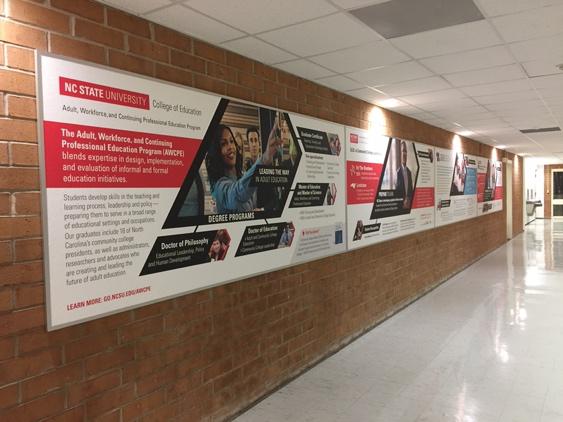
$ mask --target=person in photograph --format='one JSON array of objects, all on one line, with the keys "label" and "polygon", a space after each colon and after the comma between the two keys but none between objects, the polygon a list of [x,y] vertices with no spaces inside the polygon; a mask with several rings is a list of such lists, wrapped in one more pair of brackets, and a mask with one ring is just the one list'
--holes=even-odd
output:
[{"label": "person in photograph", "polygon": [[215,261],[220,261],[224,260],[227,252],[229,240],[224,230],[219,230],[216,235],[213,241],[209,250],[208,254],[212,262]]},{"label": "person in photograph", "polygon": [[452,183],[451,194],[454,195],[463,195],[464,191],[465,183],[465,175],[466,171],[465,160],[462,154],[458,153],[456,156],[456,160],[454,166],[454,174]]},{"label": "person in photograph", "polygon": [[335,183],[330,183],[330,184],[327,190],[326,199],[326,204],[329,205],[334,205],[334,204],[336,200],[336,194],[337,192]]},{"label": "person in photograph", "polygon": [[[277,167],[293,167],[296,155],[292,157],[291,151],[293,144],[291,136],[291,133],[288,122],[282,113],[278,112],[274,124],[274,129],[279,136],[281,143],[273,159],[273,165]],[[284,157],[284,151],[290,151],[289,157]]]},{"label": "person in photograph", "polygon": [[339,156],[341,151],[341,144],[338,135],[334,134],[330,134],[329,137],[329,143],[332,155],[334,155]]},{"label": "person in photograph", "polygon": [[364,228],[362,220],[358,220],[357,223],[357,225],[355,229],[353,237],[353,241],[357,241],[362,239],[363,233]]},{"label": "person in photograph", "polygon": [[485,177],[485,189],[491,189],[492,185],[491,170],[491,166],[489,162],[488,161]]},{"label": "person in photograph", "polygon": [[490,188],[494,190],[496,187],[497,180],[497,175],[496,166],[494,162],[491,162],[490,167]]},{"label": "person in photograph", "polygon": [[254,163],[247,171],[243,172],[242,154],[231,129],[227,126],[220,124],[215,131],[206,159],[206,166],[211,189],[211,194],[216,205],[217,213],[243,212],[255,210],[257,206],[256,187],[251,187],[250,184],[257,165],[262,164],[267,165],[271,164],[275,153],[281,144],[281,140],[275,136],[273,129],[270,134],[265,152]]},{"label": "person in photograph", "polygon": [[249,152],[249,157],[246,158],[244,164],[244,170],[247,171],[255,163],[258,158],[260,154],[260,140],[259,131],[257,127],[251,127],[247,129],[246,135]]},{"label": "person in photograph", "polygon": [[412,176],[411,171],[407,166],[408,148],[407,142],[401,139],[400,146],[400,154],[401,164],[397,170],[396,179],[396,185],[395,192],[398,197],[402,198],[402,209],[408,209],[411,205],[411,197],[413,190]]},{"label": "person in photograph", "polygon": [[286,225],[283,230],[280,240],[279,245],[279,247],[288,247],[292,244],[293,234],[288,223]]},{"label": "person in photograph", "polygon": [[[286,118],[283,112],[275,112],[272,126],[270,136],[274,136],[279,141],[272,160],[272,166],[287,169],[292,169],[296,165],[298,153],[295,147],[295,143],[292,139],[289,123]],[[261,186],[259,189],[259,203],[268,211],[283,209],[284,203],[283,199],[287,189],[283,186]]]}]

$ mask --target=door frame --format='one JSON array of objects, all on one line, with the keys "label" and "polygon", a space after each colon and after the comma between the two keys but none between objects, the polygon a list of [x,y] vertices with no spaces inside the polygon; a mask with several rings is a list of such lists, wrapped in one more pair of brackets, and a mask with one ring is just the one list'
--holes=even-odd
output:
[{"label": "door frame", "polygon": [[[554,211],[554,205],[563,205],[563,199],[559,199],[555,200],[554,197],[554,173],[563,173],[563,168],[561,169],[552,169],[551,171],[550,180],[551,202],[551,217],[555,219],[563,219],[563,216],[555,216]],[[555,201],[559,201],[556,204]]]},{"label": "door frame", "polygon": [[506,159],[505,164],[505,174],[506,172],[505,182],[506,182],[504,187],[506,199],[506,238],[510,240],[513,236],[513,202],[512,193],[513,165],[513,161]]}]

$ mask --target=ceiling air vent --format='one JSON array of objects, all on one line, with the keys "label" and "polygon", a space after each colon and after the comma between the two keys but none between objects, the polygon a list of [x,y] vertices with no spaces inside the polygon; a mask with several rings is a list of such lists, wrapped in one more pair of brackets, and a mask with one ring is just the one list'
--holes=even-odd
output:
[{"label": "ceiling air vent", "polygon": [[387,39],[398,37],[470,22],[483,20],[484,17],[472,0],[394,0],[380,1],[376,4],[353,10],[350,13]]},{"label": "ceiling air vent", "polygon": [[561,131],[561,127],[549,127],[545,128],[527,129],[524,129],[520,130],[521,133],[526,134],[540,133],[553,132]]}]

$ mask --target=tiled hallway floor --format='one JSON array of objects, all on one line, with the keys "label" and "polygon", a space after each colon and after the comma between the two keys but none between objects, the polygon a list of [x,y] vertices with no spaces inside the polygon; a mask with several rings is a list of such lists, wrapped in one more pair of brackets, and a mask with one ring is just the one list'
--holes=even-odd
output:
[{"label": "tiled hallway floor", "polygon": [[261,402],[238,418],[237,422],[318,421],[323,422],[399,421],[436,422],[448,421],[494,422],[563,422],[563,222],[539,220],[527,227],[526,232],[479,261],[421,299]]}]

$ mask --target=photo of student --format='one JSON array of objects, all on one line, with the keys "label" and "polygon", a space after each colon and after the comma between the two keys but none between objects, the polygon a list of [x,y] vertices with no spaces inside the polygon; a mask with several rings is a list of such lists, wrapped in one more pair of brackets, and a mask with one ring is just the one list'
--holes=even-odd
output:
[{"label": "photo of student", "polygon": [[269,215],[274,215],[283,209],[290,188],[293,172],[284,171],[283,175],[288,181],[269,184],[262,182],[255,183],[259,168],[276,167],[293,170],[298,166],[300,151],[292,124],[287,113],[229,100],[219,121],[210,126],[205,136],[206,148],[197,171],[190,170],[183,184],[190,183],[189,188],[181,189],[182,201],[176,210],[175,222],[178,226],[200,224],[206,220],[201,217],[212,215],[257,212],[263,212]]},{"label": "photo of student", "polygon": [[206,158],[207,173],[211,189],[211,194],[215,202],[217,213],[224,213],[251,211],[257,208],[256,186],[251,188],[250,184],[257,165],[262,164],[266,165],[271,164],[276,151],[281,143],[280,139],[275,136],[273,129],[270,135],[265,153],[255,161],[247,171],[243,172],[242,167],[242,154],[231,129],[223,124],[219,124],[216,129]]},{"label": "photo of student", "polygon": [[487,184],[486,188],[490,189],[494,191],[496,187],[497,183],[497,170],[494,161],[489,161],[487,168]]},{"label": "photo of student", "polygon": [[211,244],[208,254],[210,258],[211,262],[216,261],[220,261],[224,260],[225,256],[230,245],[230,236],[226,230],[218,230],[216,235],[214,239]]},{"label": "photo of student", "polygon": [[287,247],[291,246],[294,235],[295,230],[292,223],[287,223],[289,224],[286,224],[283,230],[278,247],[280,248]]},{"label": "photo of student", "polygon": [[357,241],[362,239],[364,228],[362,220],[358,220],[357,223],[354,233],[353,237],[353,241]]},{"label": "photo of student", "polygon": [[220,124],[216,129],[206,159],[206,164],[209,181],[211,188],[211,193],[215,202],[218,213],[250,211],[256,208],[256,189],[249,186],[250,181],[253,173],[249,170],[243,174],[242,167],[242,154],[231,129],[227,126]]},{"label": "photo of student", "polygon": [[330,183],[330,184],[327,190],[326,199],[326,205],[334,205],[334,204],[336,200],[336,195],[337,191],[335,183]]},{"label": "photo of student", "polygon": [[296,154],[292,157],[291,151],[296,149],[294,143],[285,113],[277,112],[274,121],[273,129],[279,137],[281,141],[281,143],[274,156],[273,161],[274,166],[287,168],[292,167],[295,163],[295,158]]},{"label": "photo of student", "polygon": [[[298,163],[298,145],[292,131],[288,114],[283,112],[265,109],[260,109],[261,137],[265,138],[269,136],[275,136],[279,141],[271,163],[272,167],[287,169],[292,169],[296,167]],[[258,206],[268,211],[277,211],[282,209],[284,205],[284,199],[287,195],[290,186],[267,186],[263,185],[258,188]]]},{"label": "photo of student", "polygon": [[458,195],[463,195],[464,193],[465,186],[466,166],[466,162],[463,153],[457,153],[455,158],[454,169],[450,194],[453,196]]},{"label": "photo of student", "polygon": [[329,140],[329,144],[331,151],[332,155],[334,155],[339,156],[341,152],[341,144],[339,138],[337,134],[328,134]]},{"label": "photo of student", "polygon": [[395,192],[398,197],[402,198],[402,205],[403,209],[409,209],[411,205],[411,200],[413,189],[412,173],[408,166],[408,147],[406,142],[403,139],[400,144],[400,165],[397,172]]},{"label": "photo of student", "polygon": [[261,152],[260,134],[258,128],[253,126],[246,129],[246,144],[248,148],[248,153],[244,161],[243,169],[246,171],[256,162]]}]

